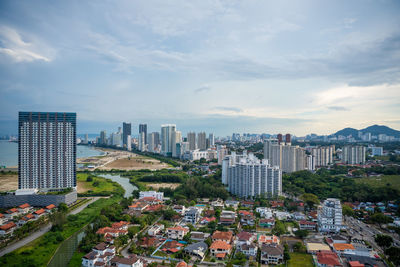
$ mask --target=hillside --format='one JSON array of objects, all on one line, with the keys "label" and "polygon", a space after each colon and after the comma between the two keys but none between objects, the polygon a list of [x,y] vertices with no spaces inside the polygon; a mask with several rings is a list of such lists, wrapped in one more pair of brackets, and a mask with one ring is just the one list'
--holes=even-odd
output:
[{"label": "hillside", "polygon": [[358,131],[365,133],[369,132],[373,135],[385,134],[389,136],[393,136],[399,138],[400,138],[400,131],[398,131],[383,125],[373,125],[359,130],[352,128],[345,128],[333,134],[337,136],[339,135],[346,136],[347,136],[351,135],[356,138],[358,137]]}]

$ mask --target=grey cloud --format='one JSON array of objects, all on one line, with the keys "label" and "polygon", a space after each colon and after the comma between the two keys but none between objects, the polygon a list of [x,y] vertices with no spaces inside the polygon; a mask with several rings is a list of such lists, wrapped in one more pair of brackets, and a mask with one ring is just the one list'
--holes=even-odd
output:
[{"label": "grey cloud", "polygon": [[211,90],[211,87],[207,85],[203,85],[205,86],[202,86],[194,90],[195,93],[199,93]]},{"label": "grey cloud", "polygon": [[349,109],[345,107],[341,106],[329,106],[327,107],[329,110],[340,111],[348,111]]},{"label": "grey cloud", "polygon": [[215,107],[214,109],[224,111],[229,111],[236,112],[238,113],[244,111],[240,108],[236,107],[231,107],[217,106],[219,107]]}]

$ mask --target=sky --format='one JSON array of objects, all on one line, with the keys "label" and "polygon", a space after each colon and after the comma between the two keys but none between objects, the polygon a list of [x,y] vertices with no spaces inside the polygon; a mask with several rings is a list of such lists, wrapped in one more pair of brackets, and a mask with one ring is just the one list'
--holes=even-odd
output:
[{"label": "sky", "polygon": [[184,0],[158,1],[73,1],[0,1],[0,134],[16,133],[18,111],[43,111],[76,112],[78,117],[78,133],[97,133],[101,130],[113,131],[125,121],[132,122],[136,133],[139,123],[147,123],[149,131],[160,131],[160,124],[173,123],[183,132],[203,130],[221,136],[233,133],[292,133],[298,136],[310,133],[329,134],[346,127],[362,128],[375,124],[385,125],[400,130],[400,1],[371,0],[337,1],[213,1],[209,0],[191,1]]}]

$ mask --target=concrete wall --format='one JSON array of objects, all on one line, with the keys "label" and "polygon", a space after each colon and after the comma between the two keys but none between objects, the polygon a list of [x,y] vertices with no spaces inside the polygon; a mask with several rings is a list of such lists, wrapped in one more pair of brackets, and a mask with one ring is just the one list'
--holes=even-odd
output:
[{"label": "concrete wall", "polygon": [[63,195],[39,195],[41,194],[34,195],[19,195],[9,194],[0,196],[0,207],[3,208],[15,207],[27,203],[33,206],[40,207],[44,207],[48,205],[53,204],[57,206],[61,203],[65,203],[68,205],[74,203],[77,199],[77,194],[76,190],[71,192]]}]

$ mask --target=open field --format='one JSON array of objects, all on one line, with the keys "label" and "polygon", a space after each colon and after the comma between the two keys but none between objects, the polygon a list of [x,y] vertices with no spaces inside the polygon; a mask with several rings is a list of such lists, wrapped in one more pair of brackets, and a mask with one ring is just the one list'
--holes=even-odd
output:
[{"label": "open field", "polygon": [[[105,195],[107,193],[111,194],[117,187],[115,183],[110,180],[100,177],[94,176],[90,174],[84,173],[77,173],[77,181],[78,193],[81,194],[101,195]],[[93,181],[88,182],[86,180],[89,175],[93,178]]]},{"label": "open field", "polygon": [[92,166],[91,170],[97,169],[100,170],[110,170],[114,169],[127,170],[139,170],[144,169],[157,170],[170,167],[171,166],[158,160],[126,151],[117,150],[109,149],[99,149],[107,153],[104,155],[85,158],[77,159],[77,164],[83,164],[87,166]]},{"label": "open field", "polygon": [[7,191],[14,190],[18,189],[18,175],[16,174],[0,174],[0,191]]},{"label": "open field", "polygon": [[357,179],[356,180],[357,183],[364,183],[374,187],[384,187],[389,186],[396,189],[400,191],[400,175],[382,175],[384,176],[376,177],[368,177]]},{"label": "open field", "polygon": [[313,262],[312,257],[310,254],[296,253],[290,253],[290,259],[287,264],[288,267],[312,267],[314,266]]},{"label": "open field", "polygon": [[169,188],[173,190],[177,188],[177,187],[181,185],[180,183],[145,183],[145,186],[149,188],[153,188],[153,190],[158,190],[160,188]]}]

